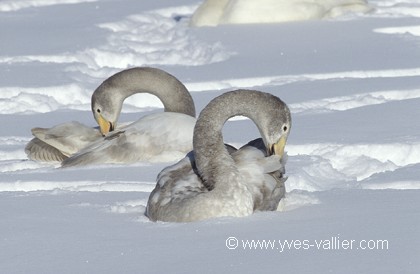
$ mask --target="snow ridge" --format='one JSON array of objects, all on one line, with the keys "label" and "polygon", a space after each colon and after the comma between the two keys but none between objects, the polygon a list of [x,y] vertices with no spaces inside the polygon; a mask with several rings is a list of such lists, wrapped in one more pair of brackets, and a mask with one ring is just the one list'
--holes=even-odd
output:
[{"label": "snow ridge", "polygon": [[32,7],[40,7],[56,5],[69,4],[76,4],[86,2],[95,2],[100,0],[21,0],[17,1],[11,0],[4,0],[0,2],[0,12],[9,12]]}]

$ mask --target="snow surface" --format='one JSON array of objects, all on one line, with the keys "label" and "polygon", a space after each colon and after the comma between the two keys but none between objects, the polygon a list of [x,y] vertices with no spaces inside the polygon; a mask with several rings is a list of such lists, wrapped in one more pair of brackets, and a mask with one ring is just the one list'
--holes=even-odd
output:
[{"label": "snow surface", "polygon": [[[373,12],[319,21],[256,25],[225,25],[214,28],[188,28],[189,20],[200,2],[196,0],[158,0],[154,1],[118,0],[76,1],[30,0],[24,1],[0,1],[0,209],[0,264],[2,273],[120,273],[203,272],[258,273],[269,272],[315,273],[419,273],[420,237],[420,123],[420,3],[416,0],[370,0]],[[246,218],[225,218],[187,224],[152,223],[143,215],[149,193],[153,189],[158,172],[170,163],[155,164],[111,165],[62,169],[56,165],[42,164],[27,160],[23,148],[31,138],[30,129],[34,127],[49,127],[72,120],[96,126],[90,110],[90,94],[107,77],[123,68],[142,65],[156,66],[176,75],[191,90],[198,112],[212,98],[230,89],[253,88],[273,93],[288,103],[292,111],[293,125],[286,149],[289,156],[287,167],[287,197],[281,204],[282,211],[258,213]],[[321,249],[315,246],[305,249],[297,245],[285,250],[278,244],[274,248],[250,250],[242,247],[245,240],[318,241],[333,239],[367,241],[388,240],[388,248],[382,249]],[[151,95],[136,95],[126,101],[121,119],[128,122],[149,113],[162,111],[160,102]],[[257,128],[248,119],[238,118],[227,123],[224,129],[225,141],[238,146],[258,136]],[[235,236],[240,246],[233,250],[235,242]]]}]

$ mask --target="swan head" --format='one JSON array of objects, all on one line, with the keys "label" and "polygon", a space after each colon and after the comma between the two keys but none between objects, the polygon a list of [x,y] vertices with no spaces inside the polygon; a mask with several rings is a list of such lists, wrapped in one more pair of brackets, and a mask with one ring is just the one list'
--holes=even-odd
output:
[{"label": "swan head", "polygon": [[291,127],[291,116],[290,111],[286,104],[275,96],[275,100],[266,105],[269,110],[268,112],[261,112],[261,114],[265,116],[260,120],[259,129],[265,146],[267,150],[267,155],[277,155],[283,158],[284,150],[290,131]]},{"label": "swan head", "polygon": [[137,93],[148,93],[157,96],[163,104],[166,111],[183,113],[195,117],[195,109],[193,99],[184,85],[176,78],[172,75],[162,70],[148,67],[135,67],[118,72],[106,79],[94,92],[92,96],[91,103],[92,111],[95,119],[99,125],[102,136],[115,129],[122,107],[123,101],[130,96]]},{"label": "swan head", "polygon": [[271,156],[272,155],[277,155],[281,157],[283,156],[284,152],[285,144],[286,146],[287,137],[286,135],[282,135],[277,141],[270,142],[266,145],[267,149],[267,154]]},{"label": "swan head", "polygon": [[101,134],[105,136],[107,134],[115,129],[122,107],[123,102],[124,98],[121,98],[120,93],[116,87],[112,87],[105,82],[98,87],[95,91],[92,96],[91,105],[92,112],[96,121],[99,125]]}]

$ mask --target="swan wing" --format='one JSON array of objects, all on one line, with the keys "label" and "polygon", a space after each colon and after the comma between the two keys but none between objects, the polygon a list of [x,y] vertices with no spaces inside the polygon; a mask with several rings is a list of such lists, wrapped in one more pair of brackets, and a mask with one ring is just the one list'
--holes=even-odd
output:
[{"label": "swan wing", "polygon": [[37,138],[34,138],[26,145],[25,150],[26,155],[27,154],[28,158],[35,161],[46,162],[60,162],[67,158],[68,157],[61,152],[61,151],[50,145]]},{"label": "swan wing", "polygon": [[[179,222],[192,221],[218,216],[221,212],[215,212],[222,208],[226,211],[226,207],[218,204],[222,201],[220,197],[214,197],[207,199],[211,193],[211,189],[204,183],[197,170],[195,164],[194,154],[191,151],[187,156],[174,165],[167,167],[160,172],[157,178],[157,183],[155,188],[150,195],[146,211],[146,215],[153,221]],[[233,158],[237,166],[240,176],[244,179],[242,183],[251,194],[254,205],[253,211],[274,211],[285,194],[285,189],[284,184],[287,178],[283,177],[285,162],[278,156],[271,156],[267,157],[264,145],[261,139],[257,139],[244,146],[238,150],[230,146],[225,146]],[[208,202],[206,206],[201,205]],[[231,208],[233,211],[238,209]]]},{"label": "swan wing", "polygon": [[236,152],[232,154],[240,173],[244,179],[244,184],[246,184],[253,197],[254,205],[254,211],[272,211],[277,209],[278,204],[285,194],[285,187],[284,183],[288,178],[283,176],[285,172],[285,168],[286,156],[281,159],[278,155],[267,156],[266,149],[261,138],[259,138],[250,142],[241,148]]},{"label": "swan wing", "polygon": [[60,161],[77,152],[96,140],[101,139],[101,134],[97,129],[89,127],[77,122],[70,122],[66,123],[60,124],[51,128],[32,128],[32,133],[35,137],[28,144],[25,149],[29,159],[46,162],[55,161]]},{"label": "swan wing", "polygon": [[[153,221],[162,220],[160,221],[176,222],[196,220],[207,216],[218,215],[211,210],[217,207],[213,204],[214,207],[209,206],[207,212],[199,212],[199,206],[195,206],[193,198],[201,194],[208,193],[212,190],[203,181],[199,174],[195,164],[194,153],[191,151],[182,159],[177,163],[162,170],[157,177],[157,183],[155,188],[150,195],[146,211],[146,215]],[[238,150],[234,147],[226,144],[225,146],[230,154]]]},{"label": "swan wing", "polygon": [[62,162],[62,167],[75,166],[82,166],[92,164],[121,163],[132,163],[138,161],[144,161],[161,162],[178,160],[183,157],[186,153],[192,149],[192,136],[195,123],[195,118],[187,115],[178,113],[165,112],[148,115],[129,125],[109,134],[105,137],[98,140],[79,152]]},{"label": "swan wing", "polygon": [[190,152],[187,156],[174,165],[167,167],[160,172],[157,178],[157,183],[155,189],[151,192],[146,210],[146,215],[153,221],[161,220],[162,221],[173,222],[188,221],[190,217],[191,211],[189,208],[189,203],[192,199],[200,194],[209,192],[202,180],[199,176],[195,168],[193,152]]}]

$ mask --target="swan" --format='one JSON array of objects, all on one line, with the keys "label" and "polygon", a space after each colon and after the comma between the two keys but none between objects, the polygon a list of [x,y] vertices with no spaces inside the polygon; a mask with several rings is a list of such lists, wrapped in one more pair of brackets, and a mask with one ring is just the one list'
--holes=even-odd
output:
[{"label": "swan", "polygon": [[[27,145],[25,150],[29,158],[40,161],[56,160],[61,161],[62,167],[106,163],[129,163],[142,160],[153,161],[167,161],[183,157],[192,148],[192,134],[195,123],[195,107],[191,96],[185,86],[174,76],[160,69],[148,67],[136,67],[119,72],[108,78],[94,91],[91,101],[91,106],[94,117],[99,126],[99,131],[76,122],[66,123],[50,129],[32,129],[35,138]],[[148,115],[131,124],[118,126],[117,124],[124,100],[135,93],[149,93],[155,95],[162,101],[165,112]]]},{"label": "swan", "polygon": [[192,17],[190,23],[191,26],[216,26],[220,24],[238,24],[261,23],[272,23],[320,19],[337,17],[343,14],[351,12],[357,12],[364,13],[372,10],[368,5],[366,0],[261,0],[257,1],[253,0],[206,0],[197,8]]},{"label": "swan", "polygon": [[[153,221],[178,222],[189,222],[224,216],[247,216],[258,210],[276,210],[279,202],[285,193],[284,183],[287,178],[283,177],[285,164],[284,149],[291,127],[291,116],[287,105],[277,97],[268,93],[252,90],[235,90],[221,95],[212,100],[201,112],[194,128],[193,145],[193,150],[177,163],[162,170],[157,177],[157,183],[148,200],[145,214]],[[253,141],[237,150],[223,144],[222,128],[225,122],[230,118],[237,115],[242,115],[251,119],[257,126],[262,137]]]}]

